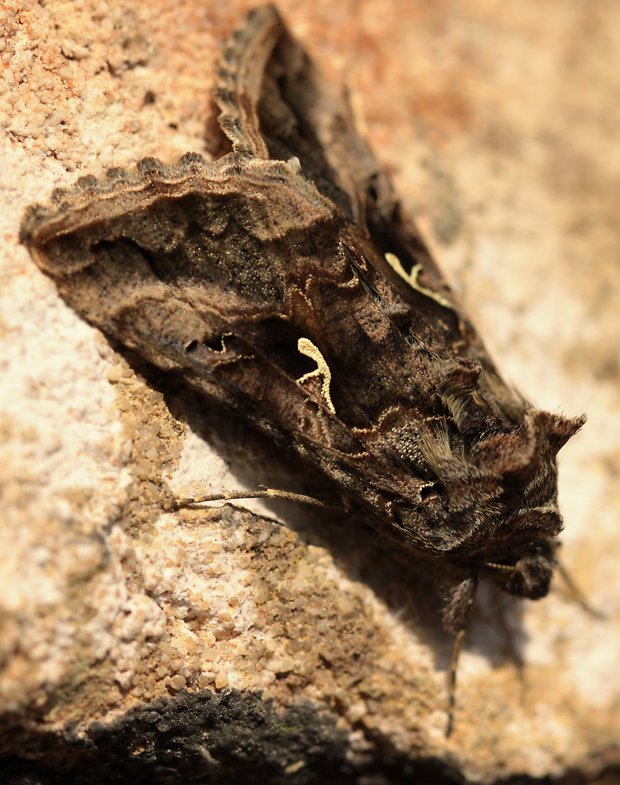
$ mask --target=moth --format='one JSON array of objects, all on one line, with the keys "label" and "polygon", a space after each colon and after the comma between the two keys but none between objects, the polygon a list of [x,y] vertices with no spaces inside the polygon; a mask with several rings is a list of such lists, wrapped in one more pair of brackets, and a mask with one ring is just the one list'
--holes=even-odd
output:
[{"label": "moth", "polygon": [[157,367],[173,374],[202,394],[231,408],[336,482],[343,506],[389,537],[395,548],[426,560],[447,582],[442,624],[456,635],[450,679],[451,715],[458,654],[480,574],[487,572],[506,593],[535,600],[548,594],[563,520],[558,509],[556,453],[585,422],[538,410],[503,380],[473,326],[434,262],[416,227],[403,213],[390,184],[355,125],[347,98],[323,78],[271,5],[251,11],[244,25],[223,47],[214,97],[220,111],[216,161],[189,152],[172,166],[147,157],[132,171],[111,169],[105,178],[81,177],[70,191],[55,191],[50,205],[30,207],[22,223],[21,237],[41,270],[53,278],[62,297],[79,315]]}]

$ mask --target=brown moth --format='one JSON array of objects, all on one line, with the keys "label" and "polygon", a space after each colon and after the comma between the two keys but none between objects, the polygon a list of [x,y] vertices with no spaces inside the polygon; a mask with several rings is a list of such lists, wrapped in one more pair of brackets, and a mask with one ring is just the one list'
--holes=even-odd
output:
[{"label": "brown moth", "polygon": [[416,228],[407,220],[369,148],[356,131],[347,99],[323,80],[300,45],[289,35],[276,9],[268,5],[250,13],[244,27],[230,38],[222,53],[215,96],[225,154],[211,163],[192,152],[170,167],[150,158],[139,162],[135,171],[111,170],[103,180],[83,176],[70,192],[54,192],[51,206],[29,208],[20,234],[40,268],[54,279],[62,296],[81,316],[159,368],[180,376],[197,391],[230,407],[321,470],[339,486],[344,506],[390,537],[400,548],[432,561],[450,585],[443,611],[443,626],[457,634],[451,673],[453,695],[456,658],[480,573],[488,572],[505,592],[537,600],[548,593],[562,521],[557,502],[556,453],[584,422],[537,410],[502,379],[474,329],[429,254]]}]

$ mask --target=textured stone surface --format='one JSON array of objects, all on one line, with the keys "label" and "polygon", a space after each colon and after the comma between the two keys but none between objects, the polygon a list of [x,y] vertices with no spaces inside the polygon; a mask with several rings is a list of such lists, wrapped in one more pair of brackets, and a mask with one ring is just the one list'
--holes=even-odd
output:
[{"label": "textured stone surface", "polygon": [[[204,150],[209,114],[208,94],[217,40],[241,21],[246,3],[50,1],[44,5],[5,2],[0,11],[0,89],[2,286],[0,291],[2,487],[0,538],[0,741],[2,753],[26,755],[53,768],[83,759],[99,766],[115,740],[131,736],[132,717],[154,703],[179,726],[187,722],[187,691],[204,698],[193,710],[204,728],[204,751],[193,736],[168,753],[160,737],[147,749],[122,743],[134,777],[159,761],[185,777],[188,757],[214,776],[209,756],[220,759],[219,782],[261,757],[291,782],[371,776],[397,781],[411,775],[411,760],[444,761],[443,778],[490,782],[516,775],[564,777],[571,769],[582,783],[620,761],[619,419],[620,245],[616,210],[620,176],[618,89],[620,85],[620,6],[606,2],[506,3],[479,0],[426,2],[280,3],[288,22],[333,79],[347,79],[359,120],[507,375],[541,407],[590,414],[585,430],[561,454],[561,498],[566,521],[563,561],[607,620],[594,620],[569,598],[559,582],[545,601],[505,607],[504,617],[525,664],[523,681],[510,656],[491,592],[483,591],[461,663],[456,734],[444,740],[444,680],[450,642],[438,627],[431,578],[380,549],[373,534],[341,519],[280,505],[254,508],[287,524],[283,526],[230,509],[165,517],[158,509],[163,489],[252,487],[260,483],[320,492],[320,484],[234,421],[131,364],[65,307],[15,239],[23,207],[83,174],[151,155],[170,161],[187,150]],[[274,758],[264,745],[236,758],[222,728],[228,723],[252,739],[261,723],[274,731],[283,755]],[[233,697],[263,719],[238,722],[219,706],[228,689]],[[304,728],[288,749],[278,724],[304,705],[308,713],[295,715]]]}]

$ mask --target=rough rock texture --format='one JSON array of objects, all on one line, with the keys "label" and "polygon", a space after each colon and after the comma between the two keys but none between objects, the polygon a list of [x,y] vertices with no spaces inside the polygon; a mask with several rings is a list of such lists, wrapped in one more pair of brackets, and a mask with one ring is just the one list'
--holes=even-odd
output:
[{"label": "rough rock texture", "polygon": [[[360,122],[506,373],[541,407],[590,414],[585,430],[561,454],[561,499],[566,521],[563,561],[606,620],[596,620],[571,601],[560,582],[543,602],[498,607],[492,591],[483,589],[460,667],[456,733],[444,739],[445,675],[451,640],[439,629],[433,578],[382,549],[372,533],[344,519],[282,505],[252,507],[273,520],[228,507],[203,514],[162,515],[163,491],[269,485],[321,493],[320,482],[233,419],[170,385],[115,349],[65,307],[15,239],[23,208],[85,173],[126,165],[147,154],[171,161],[187,150],[205,150],[210,108],[208,95],[217,41],[239,23],[248,4],[162,0],[152,3],[50,0],[45,5],[8,0],[0,9],[2,168],[0,331],[1,464],[0,586],[0,779],[13,782],[208,781],[286,782],[517,781],[546,777],[563,782],[613,782],[620,764],[619,389],[620,238],[616,214],[620,172],[617,130],[620,119],[620,6],[611,2],[462,0],[280,3],[289,24],[333,79],[347,79]],[[524,665],[522,677],[507,647],[502,615]]]}]

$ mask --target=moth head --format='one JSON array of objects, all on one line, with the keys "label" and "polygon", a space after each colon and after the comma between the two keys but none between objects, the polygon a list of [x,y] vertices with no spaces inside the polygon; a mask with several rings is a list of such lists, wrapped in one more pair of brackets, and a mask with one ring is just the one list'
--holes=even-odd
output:
[{"label": "moth head", "polygon": [[491,454],[495,453],[494,467],[501,478],[501,493],[498,499],[499,520],[495,523],[495,549],[484,560],[484,566],[492,570],[495,579],[506,592],[522,597],[536,599],[546,596],[556,563],[555,552],[558,546],[557,536],[563,527],[557,500],[557,475],[556,454],[566,441],[581,427],[585,418],[568,419],[544,412],[530,410],[518,430],[497,439],[500,448],[491,449]]},{"label": "moth head", "polygon": [[547,595],[556,562],[555,557],[555,551],[557,547],[557,540],[549,538],[527,543],[521,547],[518,554],[486,562],[482,565],[483,569],[490,571],[496,581],[504,591],[517,596],[532,599],[539,599]]}]

